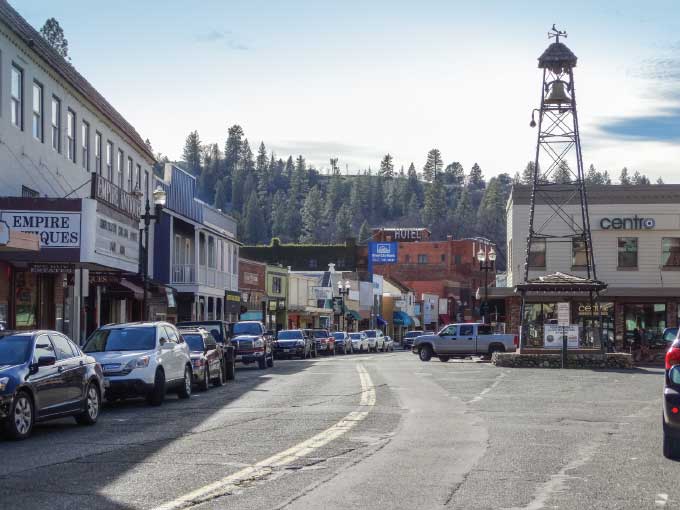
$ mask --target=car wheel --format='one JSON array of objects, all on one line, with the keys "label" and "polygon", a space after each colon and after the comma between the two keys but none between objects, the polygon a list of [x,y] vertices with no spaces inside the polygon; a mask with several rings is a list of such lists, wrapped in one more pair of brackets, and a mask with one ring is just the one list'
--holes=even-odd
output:
[{"label": "car wheel", "polygon": [[225,380],[227,381],[234,380],[235,378],[235,362],[232,358],[232,360],[228,360],[224,363],[225,369]]},{"label": "car wheel", "polygon": [[207,391],[209,387],[210,381],[210,375],[208,366],[206,364],[206,366],[203,373],[203,378],[199,385],[200,392],[201,391]]},{"label": "car wheel", "polygon": [[147,397],[147,403],[153,406],[160,406],[164,400],[165,394],[165,376],[163,370],[157,369],[155,376],[153,388]]},{"label": "car wheel", "polygon": [[184,381],[182,386],[178,392],[178,397],[181,399],[186,399],[190,398],[192,389],[192,377],[191,370],[187,367],[185,367],[184,376]]},{"label": "car wheel", "polygon": [[428,362],[431,360],[433,353],[432,348],[428,345],[424,345],[419,351],[419,356],[420,360],[424,362]]},{"label": "car wheel", "polygon": [[680,459],[680,438],[672,436],[664,423],[663,432],[663,456],[669,459],[674,460]]},{"label": "car wheel", "polygon": [[18,440],[26,439],[31,433],[34,422],[34,407],[33,402],[29,395],[24,391],[20,391],[14,399],[6,423],[6,432],[11,439]]},{"label": "car wheel", "polygon": [[311,353],[311,357],[314,358],[318,357],[317,356],[317,353],[316,348],[314,348]]},{"label": "car wheel", "polygon": [[101,406],[101,400],[98,388],[96,384],[91,382],[88,386],[86,392],[86,396],[84,404],[84,411],[80,414],[75,416],[75,419],[78,424],[85,425],[92,425],[97,422]]},{"label": "car wheel", "polygon": [[264,370],[266,368],[267,362],[266,355],[264,355],[258,359],[258,367],[260,370]]},{"label": "car wheel", "polygon": [[273,354],[271,354],[267,361],[267,367],[272,368],[274,365],[274,359]]},{"label": "car wheel", "polygon": [[440,356],[438,357],[441,362],[448,362],[450,358],[449,356]]}]

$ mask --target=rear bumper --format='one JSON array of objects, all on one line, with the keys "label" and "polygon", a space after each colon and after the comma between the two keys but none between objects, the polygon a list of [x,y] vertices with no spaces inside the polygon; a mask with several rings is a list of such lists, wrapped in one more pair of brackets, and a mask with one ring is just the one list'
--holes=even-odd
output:
[{"label": "rear bumper", "polygon": [[[680,393],[671,388],[664,388],[664,408],[663,410],[664,420],[667,430],[671,432],[674,436],[680,437]],[[674,408],[678,408],[678,413],[673,413]]]},{"label": "rear bumper", "polygon": [[153,390],[154,386],[140,379],[129,379],[117,380],[109,378],[105,378],[104,383],[106,397],[145,396]]},{"label": "rear bumper", "polygon": [[300,346],[300,347],[297,346],[293,347],[274,347],[274,354],[278,356],[290,356],[292,355],[299,356],[303,355],[305,351],[305,347]]}]

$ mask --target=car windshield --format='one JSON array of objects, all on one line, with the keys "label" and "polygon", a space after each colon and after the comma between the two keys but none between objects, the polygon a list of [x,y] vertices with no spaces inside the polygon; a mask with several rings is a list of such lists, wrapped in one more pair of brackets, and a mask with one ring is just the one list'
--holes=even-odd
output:
[{"label": "car windshield", "polygon": [[376,331],[372,330],[364,331],[364,333],[370,338],[375,338],[376,336]]},{"label": "car windshield", "polygon": [[303,339],[302,332],[298,331],[280,331],[278,334],[278,340]]},{"label": "car windshield", "polygon": [[664,331],[663,336],[663,340],[667,342],[671,342],[674,341],[677,336],[678,332],[678,328],[673,327],[675,328],[668,328]]},{"label": "car windshield", "polygon": [[0,365],[16,365],[26,362],[30,354],[32,335],[8,335],[6,336],[0,336]]},{"label": "car windshield", "polygon": [[424,333],[421,331],[412,331],[407,333],[406,332],[405,338],[413,338],[421,335]]},{"label": "car windshield", "polygon": [[361,334],[359,333],[350,333],[350,338],[355,339],[361,339]]},{"label": "car windshield", "polygon": [[333,332],[333,337],[336,339],[344,339],[345,335],[343,332],[335,332],[334,334]]},{"label": "car windshield", "polygon": [[262,332],[260,325],[257,323],[236,323],[233,327],[233,335],[260,335]]},{"label": "car windshield", "polygon": [[[186,326],[190,326],[198,328],[202,328],[209,332],[212,335],[216,342],[223,343],[221,328],[219,324],[201,323],[197,322],[193,322],[190,324],[186,323]],[[182,323],[178,323],[178,326],[184,325]]]},{"label": "car windshield", "polygon": [[198,333],[182,333],[182,336],[185,340],[189,347],[190,351],[195,352],[202,352],[204,349],[203,337]]},{"label": "car windshield", "polygon": [[130,327],[126,328],[100,329],[95,331],[83,348],[84,352],[88,353],[114,351],[127,351],[150,350],[154,349],[156,344],[156,331],[155,327]]},{"label": "car windshield", "polygon": [[329,337],[329,333],[327,331],[323,330],[318,330],[320,331],[315,331],[313,332],[313,336],[316,338],[327,338]]}]

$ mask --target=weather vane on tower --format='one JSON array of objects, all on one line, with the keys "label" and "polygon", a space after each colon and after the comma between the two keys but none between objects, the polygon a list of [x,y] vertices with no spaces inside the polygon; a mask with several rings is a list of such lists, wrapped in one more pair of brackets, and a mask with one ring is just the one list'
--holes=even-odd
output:
[{"label": "weather vane on tower", "polygon": [[549,39],[555,38],[557,43],[559,43],[559,38],[562,36],[566,38],[568,36],[566,31],[562,31],[557,29],[554,23],[551,29],[548,33],[548,34]]}]

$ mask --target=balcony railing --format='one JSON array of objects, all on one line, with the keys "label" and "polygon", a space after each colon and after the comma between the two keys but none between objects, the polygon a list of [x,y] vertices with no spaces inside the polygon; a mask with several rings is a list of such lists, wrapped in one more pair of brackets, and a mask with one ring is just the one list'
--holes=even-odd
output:
[{"label": "balcony railing", "polygon": [[204,266],[198,266],[198,278],[196,278],[196,266],[193,264],[175,264],[172,271],[173,283],[195,284],[199,284],[221,289],[228,289],[235,276],[228,273]]},{"label": "balcony railing", "polygon": [[173,283],[196,283],[195,275],[194,266],[193,264],[174,264],[173,267]]}]

